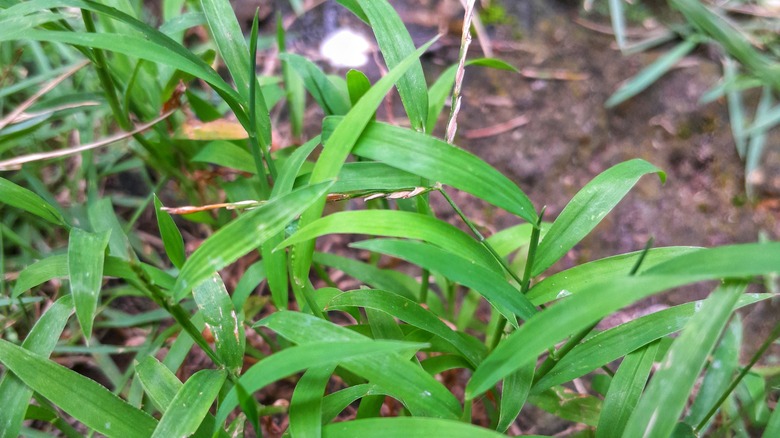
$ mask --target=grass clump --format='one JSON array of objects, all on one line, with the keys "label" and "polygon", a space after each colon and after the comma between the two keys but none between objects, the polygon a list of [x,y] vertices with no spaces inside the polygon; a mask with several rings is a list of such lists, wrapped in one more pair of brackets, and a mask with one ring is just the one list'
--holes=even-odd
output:
[{"label": "grass clump", "polygon": [[[638,158],[618,164],[591,179],[550,223],[519,186],[478,157],[454,145],[465,67],[473,63],[512,70],[497,60],[466,61],[473,1],[467,3],[459,62],[428,87],[419,58],[434,41],[417,48],[394,9],[385,0],[338,1],[372,27],[389,72],[373,84],[358,70],[333,78],[308,59],[286,52],[284,25],[276,34],[281,64],[280,76],[257,76],[257,17],[248,44],[227,0],[163,3],[163,24],[157,29],[140,20],[140,3],[120,9],[86,0],[0,2],[4,75],[15,91],[3,96],[2,151],[2,242],[4,249],[3,321],[0,436],[36,435],[36,428],[73,437],[83,432],[112,436],[226,436],[288,433],[293,436],[498,436],[519,431],[516,420],[532,405],[549,412],[581,436],[692,436],[709,431],[726,434],[743,426],[743,418],[772,437],[780,426],[780,415],[767,409],[773,372],[753,367],[780,333],[776,327],[749,363],[740,364],[741,322],[735,310],[774,297],[760,288],[780,270],[780,244],[769,242],[709,248],[647,247],[556,272],[553,266],[598,225],[643,176],[667,177],[662,170]],[[702,281],[714,286],[709,296],[601,330],[599,321],[646,297]],[[522,223],[486,237],[450,196],[457,189],[514,215]],[[292,135],[304,135],[301,97],[310,94],[324,115],[320,133],[295,148],[277,149],[273,135],[282,113],[289,116]],[[376,111],[394,86],[408,116],[408,129],[377,120]],[[336,234],[370,236],[345,248],[317,247],[315,240]],[[452,88],[446,142],[431,135]],[[461,220],[462,229],[441,219],[430,205],[435,196]],[[337,211],[348,199],[366,199],[367,209]],[[60,364],[88,356],[86,372]],[[131,193],[110,188],[125,177],[134,182]],[[272,390],[288,403],[272,404],[259,396]],[[75,141],[64,140],[61,125],[82,135]],[[406,261],[407,270],[388,267],[386,259]],[[34,93],[57,78],[50,94]],[[703,370],[706,385],[696,388]],[[225,71],[211,68],[217,58]]]}]

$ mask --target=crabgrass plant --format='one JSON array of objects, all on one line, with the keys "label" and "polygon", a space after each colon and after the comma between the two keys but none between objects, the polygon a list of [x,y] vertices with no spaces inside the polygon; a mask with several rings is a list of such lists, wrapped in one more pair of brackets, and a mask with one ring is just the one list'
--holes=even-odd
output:
[{"label": "crabgrass plant", "polygon": [[[550,224],[517,185],[478,157],[431,134],[454,84],[447,140],[454,140],[460,92],[467,64],[512,69],[496,59],[466,60],[473,0],[467,3],[460,61],[428,87],[419,58],[432,43],[416,48],[395,10],[384,0],[338,0],[372,29],[389,72],[373,85],[361,71],[350,71],[345,78],[326,76],[315,63],[285,50],[285,31],[281,23],[275,38],[282,68],[279,77],[257,76],[258,19],[247,42],[227,0],[162,1],[162,26],[144,23],[140,2],[99,3],[88,0],[0,1],[0,56],[5,57],[3,107],[2,243],[4,247],[0,400],[0,437],[36,436],[43,430],[74,437],[84,433],[118,437],[229,436],[283,432],[273,420],[283,418],[289,436],[487,437],[520,432],[516,421],[531,404],[561,419],[578,436],[694,436],[710,430],[722,435],[748,427],[765,428],[765,436],[780,436],[780,413],[767,409],[772,369],[754,367],[779,333],[776,327],[750,362],[740,362],[742,325],[736,310],[773,297],[760,287],[780,270],[780,244],[770,242],[709,248],[651,247],[551,272],[551,268],[601,221],[643,176],[665,174],[642,159],[622,162],[594,177]],[[598,321],[643,298],[702,281],[714,290],[703,300],[676,306],[602,330]],[[307,93],[325,114],[320,134],[294,148],[271,150],[273,127],[283,113],[299,135]],[[525,222],[485,237],[448,193],[461,190]],[[375,112],[393,86],[399,91],[409,128],[376,121]],[[138,175],[146,195],[99,197],[109,178],[128,173]],[[349,248],[319,252],[315,240],[334,233],[369,236]],[[470,232],[439,219],[428,202],[439,195]],[[176,189],[197,206],[167,209],[153,192]],[[286,403],[260,404],[259,392],[283,385],[294,387]],[[139,218],[152,209],[161,240],[155,252]],[[380,263],[385,256],[403,260],[418,270],[393,270]],[[131,333],[136,342],[112,346],[105,333]],[[369,208],[334,211],[353,198],[370,199]],[[81,146],[62,141],[63,133],[77,131],[86,139]],[[183,40],[191,28],[207,29],[209,38]],[[126,301],[146,303],[139,312],[118,305]],[[67,364],[90,364],[89,378]],[[206,138],[186,133],[197,122]],[[192,176],[210,170],[207,183]],[[208,236],[198,245],[189,241],[199,234]],[[353,281],[329,277],[338,270]]]},{"label": "crabgrass plant", "polygon": [[[669,7],[680,15],[682,22],[661,27],[642,40],[630,41],[627,35],[627,16],[624,0],[608,0],[609,9],[612,25],[619,48],[626,54],[646,50],[671,42],[676,44],[636,75],[625,82],[606,102],[607,107],[615,106],[641,93],[673,68],[681,60],[703,44],[712,47],[723,63],[723,79],[699,99],[702,104],[726,97],[732,132],[738,156],[745,162],[746,190],[749,196],[754,196],[755,184],[761,179],[759,175],[768,132],[780,124],[780,106],[774,105],[780,89],[780,42],[775,31],[778,25],[778,7],[776,2],[766,1],[751,2],[739,1],[711,4],[696,0],[669,0]],[[747,108],[746,96],[760,95],[754,109]]]}]

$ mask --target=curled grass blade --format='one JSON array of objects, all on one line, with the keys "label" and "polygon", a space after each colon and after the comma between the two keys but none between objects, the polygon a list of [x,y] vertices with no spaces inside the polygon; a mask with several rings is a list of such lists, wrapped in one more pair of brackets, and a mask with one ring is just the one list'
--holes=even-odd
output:
[{"label": "curled grass blade", "polygon": [[[68,319],[74,312],[72,295],[67,295],[60,298],[45,311],[34,325],[22,344],[22,348],[46,358],[50,355],[60,337]],[[12,373],[8,372],[0,380],[0,406],[4,407],[0,411],[0,438],[13,438],[17,437],[22,424],[29,401],[33,394],[33,390],[26,385]]]},{"label": "curled grass blade", "polygon": [[[410,130],[381,123],[372,123],[365,130],[355,146],[353,153],[369,159],[382,162],[410,173],[460,189],[518,216],[531,223],[536,223],[537,216],[531,202],[518,186],[494,168],[473,154],[433,137]],[[336,130],[342,123],[339,118],[331,117],[324,120],[323,137],[336,126]]]},{"label": "curled grass blade", "polygon": [[526,320],[536,313],[536,309],[521,292],[510,284],[502,275],[431,245],[420,242],[384,239],[359,242],[351,245],[356,248],[365,249],[389,255],[403,259],[429,270],[439,272],[454,281],[477,291],[496,307],[509,321],[516,325],[516,315]]},{"label": "curled grass blade", "polygon": [[205,324],[213,336],[217,354],[221,361],[221,365],[233,373],[240,373],[243,363],[245,347],[245,338],[242,323],[234,309],[233,304],[224,284],[218,273],[213,273],[210,278],[193,288],[193,296],[204,319]]},{"label": "curled grass blade", "polygon": [[634,159],[614,166],[598,175],[581,189],[566,206],[555,221],[539,245],[531,272],[533,276],[540,274],[563,256],[593,229],[615,206],[621,200],[643,175],[657,173],[664,183],[666,175],[660,170],[644,160]]},{"label": "curled grass blade", "polygon": [[76,314],[84,336],[87,340],[91,338],[93,321],[96,313],[99,296],[102,285],[102,279],[105,255],[105,251],[110,237],[110,231],[99,233],[90,233],[74,227],[70,233],[68,245],[68,271],[70,282],[70,289],[74,299]]},{"label": "curled grass blade", "polygon": [[218,271],[253,249],[258,247],[267,239],[281,231],[299,214],[327,192],[332,182],[325,182],[319,184],[302,188],[270,201],[257,209],[247,212],[221,229],[206,240],[190,257],[182,268],[174,289],[174,299],[179,300],[193,287],[206,280],[214,271]]},{"label": "curled grass blade", "polygon": [[184,436],[188,436],[196,432],[201,423],[208,413],[209,408],[213,403],[226,379],[228,373],[224,370],[205,370],[197,371],[180,388],[164,413],[152,435],[153,438],[160,438]]},{"label": "curled grass blade", "polygon": [[152,417],[140,410],[131,406],[94,381],[75,372],[4,340],[0,340],[0,362],[28,386],[49,400],[77,420],[105,436],[126,438],[150,436],[158,423]]},{"label": "curled grass blade", "polygon": [[290,237],[281,243],[277,249],[329,234],[362,234],[423,240],[432,243],[453,254],[489,269],[500,272],[500,267],[488,252],[470,236],[452,225],[427,215],[409,212],[392,210],[360,210],[335,213],[319,219],[300,229]]},{"label": "curled grass blade", "polygon": [[439,336],[454,347],[475,367],[480,361],[485,352],[474,348],[474,344],[482,346],[478,343],[469,343],[464,337],[465,335],[452,330],[436,316],[416,302],[393,293],[381,290],[360,289],[344,293],[337,296],[329,302],[325,310],[336,310],[349,307],[363,307],[382,311],[395,317],[411,325]]},{"label": "curled grass blade", "polygon": [[[361,337],[360,339],[341,342],[311,340],[310,342],[283,350],[265,358],[248,369],[241,377],[239,381],[246,391],[251,394],[276,381],[309,368],[343,362],[352,358],[364,356],[383,355],[393,352],[413,352],[425,345],[404,342],[386,341],[374,341]],[[216,416],[216,426],[222,425],[231,411],[238,406],[238,398],[234,388],[228,394],[221,403]],[[286,314],[294,312],[282,312]]]},{"label": "curled grass blade", "polygon": [[693,316],[680,335],[673,343],[660,367],[653,377],[627,424],[625,430],[624,436],[669,436],[673,431],[679,417],[685,406],[695,382],[709,355],[727,322],[739,297],[745,289],[745,284],[731,283],[718,288],[702,305],[700,312]]}]

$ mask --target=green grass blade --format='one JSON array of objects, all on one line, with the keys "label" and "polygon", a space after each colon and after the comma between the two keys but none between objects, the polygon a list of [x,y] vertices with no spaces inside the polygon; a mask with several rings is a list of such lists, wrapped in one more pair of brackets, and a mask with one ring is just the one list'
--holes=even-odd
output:
[{"label": "green grass blade", "polygon": [[195,432],[208,413],[209,408],[213,403],[226,379],[228,373],[224,370],[201,370],[191,376],[178,391],[160,420],[152,436],[161,438],[183,436],[189,436]]},{"label": "green grass blade", "polygon": [[507,376],[503,383],[499,419],[496,430],[503,433],[514,423],[526,402],[533,380],[535,369],[535,363],[529,363],[517,371]]},{"label": "green grass blade", "polygon": [[344,115],[348,113],[350,109],[350,104],[348,100],[328,78],[322,70],[315,64],[311,61],[299,55],[288,53],[280,54],[281,61],[290,66],[302,81],[305,88],[327,115]]},{"label": "green grass blade", "polygon": [[609,0],[609,10],[613,31],[619,48],[622,50],[626,47],[626,30],[625,15],[623,7],[623,0]]},{"label": "green grass blade", "polygon": [[478,364],[486,352],[478,349],[474,346],[483,344],[466,341],[465,335],[452,330],[433,313],[411,300],[390,292],[379,290],[360,289],[341,294],[332,299],[325,310],[338,310],[349,307],[363,307],[382,311],[411,325],[439,336],[454,347],[474,366]]},{"label": "green grass blade", "polygon": [[[350,153],[387,93],[402,75],[410,68],[435,40],[432,40],[410,55],[375,84],[351,110],[344,118],[342,123],[335,129],[329,139],[324,141],[325,148],[313,168],[309,184],[313,184],[336,177]],[[296,245],[293,249],[296,258],[293,267],[293,273],[294,285],[297,290],[303,290],[306,285],[311,265],[311,260],[314,249],[314,240]],[[302,214],[300,224],[303,227],[321,216],[325,205],[325,198],[322,197]]]},{"label": "green grass blade", "polygon": [[183,385],[173,373],[153,356],[147,356],[140,363],[135,364],[135,372],[145,391],[156,408],[163,413],[167,410],[177,393]]},{"label": "green grass blade", "polygon": [[175,267],[181,269],[185,262],[186,258],[184,244],[182,236],[170,214],[161,210],[162,205],[159,199],[155,194],[153,198],[158,226],[166,254]]},{"label": "green grass blade", "polygon": [[[381,123],[372,123],[364,130],[352,153],[372,160],[384,162],[389,165],[434,181],[438,181],[469,193],[520,217],[531,223],[536,223],[536,215],[532,203],[517,185],[481,159],[470,153],[436,138],[410,130]],[[335,130],[344,122],[337,118],[326,118],[323,129],[323,137],[337,124]]]},{"label": "green grass blade", "polygon": [[713,353],[712,359],[701,386],[684,422],[695,427],[703,420],[712,406],[716,403],[723,392],[727,389],[733,378],[738,373],[740,350],[742,339],[742,324],[740,316],[736,313],[724,334],[718,346]]},{"label": "green grass blade", "polygon": [[[458,65],[458,63],[451,66],[440,75],[428,91],[428,106],[426,125],[426,132],[431,133],[434,131],[437,121],[445,105],[445,103],[452,90]],[[465,66],[482,66],[515,72],[519,72],[515,67],[505,62],[498,59],[488,58],[480,58],[467,61]]]},{"label": "green grass blade", "polygon": [[[731,128],[737,151],[740,157],[744,159],[746,155],[746,147],[747,149],[745,130],[745,110],[741,92],[733,87],[729,87],[727,94],[727,101]],[[737,66],[735,61],[727,58],[724,63],[724,81],[733,83],[736,79],[738,73]]]},{"label": "green grass blade", "polygon": [[780,124],[780,106],[776,106],[766,111],[763,111],[762,114],[757,114],[757,116],[753,123],[747,131],[746,134],[754,135],[767,130],[771,129]]},{"label": "green grass blade", "polygon": [[[22,344],[22,348],[26,349],[43,357],[48,357],[51,353],[60,337],[67,321],[74,311],[72,296],[67,295],[60,298],[45,311],[34,325]],[[4,407],[0,412],[0,438],[13,438],[17,437],[23,422],[28,403],[33,394],[33,390],[28,387],[12,373],[7,372],[0,380],[0,406]]]},{"label": "green grass blade", "polygon": [[204,319],[206,325],[213,335],[217,354],[221,361],[221,365],[234,373],[240,373],[243,363],[245,347],[245,336],[242,323],[233,307],[231,299],[221,278],[218,273],[213,273],[209,279],[201,283],[193,289],[193,296]]},{"label": "green grass blade", "polygon": [[412,278],[400,272],[394,270],[377,268],[377,266],[359,261],[351,258],[343,257],[333,254],[315,252],[313,260],[318,263],[335,268],[360,281],[374,288],[391,292],[399,295],[411,300],[416,301],[420,286],[418,282]]},{"label": "green grass blade", "polygon": [[216,140],[208,143],[194,155],[191,161],[196,162],[204,162],[239,170],[250,173],[256,174],[257,170],[253,160],[253,156],[243,147],[237,145],[231,141],[221,140]]},{"label": "green grass blade", "polygon": [[0,202],[24,210],[56,225],[62,225],[68,227],[67,223],[58,210],[35,193],[16,184],[4,178],[0,178]]},{"label": "green grass blade", "polygon": [[606,107],[614,107],[640,93],[649,87],[672,68],[675,64],[692,51],[698,45],[698,41],[692,39],[684,41],[666,53],[661,56],[643,70],[620,87],[613,95],[609,97],[605,104]]},{"label": "green grass blade", "polygon": [[90,379],[4,340],[0,340],[0,362],[28,386],[49,400],[74,418],[87,426],[108,437],[149,437],[158,423],[152,417],[128,404],[102,386]]},{"label": "green grass blade", "polygon": [[[401,401],[414,416],[430,416],[442,418],[458,418],[461,410],[459,403],[449,391],[420,367],[407,360],[409,356],[403,356],[396,354],[375,354],[370,356],[346,360],[341,363],[342,367],[382,387],[393,397]],[[255,325],[265,326],[292,342],[301,345],[325,341],[346,343],[364,341],[369,339],[352,331],[311,315],[295,312],[281,312],[270,316]],[[397,385],[402,380],[405,385]]]},{"label": "green grass blade", "polygon": [[520,291],[507,282],[504,276],[467,260],[428,244],[420,242],[385,239],[359,242],[351,245],[356,248],[365,249],[401,258],[431,271],[439,272],[454,281],[477,291],[496,307],[508,320],[514,324],[516,315],[526,320],[536,313],[536,309]]},{"label": "green grass blade", "polygon": [[332,188],[333,192],[339,193],[350,192],[361,192],[369,194],[375,191],[392,192],[412,189],[423,186],[422,178],[418,176],[379,162],[364,161],[345,163],[338,175],[338,179]]},{"label": "green grass blade", "polygon": [[[294,137],[300,137],[302,133],[306,100],[305,93],[304,84],[300,77],[294,73],[290,64],[287,60],[282,59],[282,76],[285,88],[286,99],[290,115],[291,130]],[[281,14],[277,15],[277,46],[280,54],[287,54],[286,41],[286,31],[283,26]]]},{"label": "green grass blade", "polygon": [[347,72],[346,77],[347,87],[351,104],[354,106],[371,87],[371,83],[365,74],[358,70],[351,69]]},{"label": "green grass blade", "polygon": [[[209,29],[220,54],[232,77],[247,109],[250,104],[250,81],[257,83],[257,78],[250,69],[249,49],[236,17],[233,7],[228,0],[201,0],[203,11],[206,17]],[[269,114],[261,89],[257,86],[253,103],[256,107],[256,118],[258,139],[264,148],[271,145],[271,123]]]},{"label": "green grass blade", "polygon": [[[654,341],[677,332],[682,329],[689,320],[695,314],[696,306],[701,306],[701,302],[691,302],[653,313],[599,333],[587,339],[573,349],[556,364],[553,369],[538,381],[533,388],[533,392],[539,392],[546,389],[572,380],[622,357]],[[771,298],[773,294],[752,294],[741,297],[736,307],[741,308]]]},{"label": "green grass blade", "polygon": [[531,273],[534,276],[540,274],[563,256],[583,238],[608,214],[636,183],[644,175],[656,172],[664,183],[666,175],[657,168],[644,160],[634,159],[614,166],[598,175],[581,189],[566,206],[555,221],[539,245]]},{"label": "green grass blade", "polygon": [[584,424],[588,426],[595,427],[598,422],[598,417],[601,410],[602,400],[593,396],[561,391],[548,390],[543,393],[529,396],[528,402],[564,420]]},{"label": "green grass blade", "polygon": [[747,277],[780,272],[780,242],[758,243],[731,245],[701,250],[681,255],[652,267],[643,272],[641,275],[689,276],[698,280]]},{"label": "green grass blade", "polygon": [[[755,172],[759,167],[767,137],[767,132],[764,130],[757,130],[750,135],[750,139],[747,148],[745,163],[746,192],[751,198],[754,194],[753,185],[751,179]],[[773,103],[773,89],[764,85],[762,92],[755,114],[756,119],[764,118],[769,111]]]},{"label": "green grass blade", "polygon": [[[392,69],[401,63],[404,59],[415,51],[414,44],[410,35],[401,19],[392,6],[385,0],[356,0],[368,19],[388,69]],[[423,132],[427,118],[428,104],[427,86],[421,62],[417,60],[397,82],[396,87],[408,116],[413,129]]]},{"label": "green grass blade", "polygon": [[624,436],[669,436],[674,429],[680,415],[683,410],[698,376],[729,318],[739,297],[745,289],[745,285],[732,283],[718,288],[709,298],[704,301],[699,312],[693,316],[680,335],[673,343],[658,371],[656,372],[638,404],[625,429]]},{"label": "green grass blade", "polygon": [[497,272],[501,272],[501,268],[489,253],[469,235],[454,226],[430,216],[422,214],[395,210],[360,210],[336,213],[319,219],[300,229],[290,237],[281,243],[280,248],[329,234],[362,234],[423,240],[432,243],[453,254]]},{"label": "green grass blade", "polygon": [[408,438],[427,438],[436,436],[452,438],[496,438],[505,436],[494,431],[458,421],[430,418],[395,417],[393,418],[375,418],[329,424],[323,428],[323,437],[330,438],[363,438],[369,436],[377,438],[403,437]]},{"label": "green grass blade", "polygon": [[[373,341],[363,337],[342,342],[319,342],[312,338],[308,343],[286,349],[265,358],[248,369],[240,378],[240,382],[247,392],[251,394],[278,380],[309,368],[342,362],[356,357],[378,355],[385,357],[392,352],[406,352],[415,351],[425,345],[404,342],[388,341]],[[229,413],[239,404],[236,392],[233,388],[221,403],[216,416],[218,425],[223,424]],[[295,312],[281,312],[286,314]]]},{"label": "green grass blade", "polygon": [[306,438],[306,437],[319,438],[322,432],[322,416],[323,400],[326,387],[335,369],[335,365],[329,365],[309,369],[301,378],[297,384],[290,401],[289,411],[289,431],[292,436]]},{"label": "green grass blade", "polygon": [[326,182],[299,189],[288,194],[272,200],[260,207],[244,214],[221,229],[210,237],[192,254],[183,267],[177,280],[174,291],[174,298],[178,301],[193,287],[210,277],[213,272],[223,268],[258,246],[267,239],[283,230],[297,215],[326,193],[331,183]]},{"label": "green grass blade", "polygon": [[[532,287],[527,296],[534,304],[543,304],[575,293],[595,282],[624,277],[629,275],[643,251],[637,251],[588,262],[557,273],[546,278]],[[666,247],[649,249],[642,263],[641,269],[645,270],[651,267],[684,254],[699,250],[701,248],[689,247]]]},{"label": "green grass blade", "polygon": [[621,437],[626,424],[638,401],[644,389],[648,379],[658,350],[659,342],[655,341],[627,355],[610,383],[609,390],[606,396],[596,432],[597,438],[617,438]]},{"label": "green grass blade", "polygon": [[110,232],[98,233],[90,233],[74,227],[70,234],[68,245],[68,270],[70,281],[70,289],[74,299],[76,314],[84,336],[88,340],[91,336],[93,322],[97,308],[98,300],[102,284],[105,251],[110,237]]},{"label": "green grass blade", "polygon": [[381,390],[378,386],[369,384],[358,384],[335,392],[324,397],[322,403],[322,424],[326,424],[330,422],[334,419],[345,409],[351,404],[360,399],[367,396],[381,394]]}]

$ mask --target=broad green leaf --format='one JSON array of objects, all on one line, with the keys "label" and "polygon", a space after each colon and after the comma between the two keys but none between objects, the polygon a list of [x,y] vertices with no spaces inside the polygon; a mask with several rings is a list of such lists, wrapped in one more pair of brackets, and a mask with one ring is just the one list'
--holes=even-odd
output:
[{"label": "broad green leaf", "polygon": [[658,370],[654,375],[626,426],[624,436],[667,436],[671,434],[681,413],[685,407],[697,378],[728,320],[739,297],[745,289],[745,284],[730,283],[716,289],[702,304],[701,311],[694,315],[673,344]]},{"label": "broad green leaf", "polygon": [[555,221],[539,245],[531,273],[534,276],[540,274],[563,256],[583,238],[608,214],[636,183],[642,176],[651,173],[657,173],[664,183],[666,175],[652,164],[640,159],[634,159],[616,165],[598,175],[581,189],[567,205]]},{"label": "broad green leaf", "polygon": [[177,280],[174,290],[174,299],[178,301],[193,287],[209,278],[212,273],[223,268],[258,246],[267,239],[281,231],[299,214],[308,207],[317,199],[325,194],[330,186],[330,181],[302,188],[270,201],[257,209],[247,212],[221,229],[204,241],[185,263]]},{"label": "broad green leaf", "polygon": [[297,74],[301,79],[305,88],[327,115],[344,115],[348,113],[350,109],[350,105],[348,100],[328,78],[322,70],[315,64],[311,61],[299,55],[288,53],[284,53],[279,56],[283,63],[292,67]]},{"label": "broad green leaf", "polygon": [[[74,7],[96,12],[113,18],[132,27],[142,33],[143,37],[127,34],[62,32],[32,29],[24,30],[24,39],[59,42],[80,46],[91,47],[108,50],[170,66],[202,79],[214,88],[233,110],[242,124],[247,125],[246,113],[241,105],[242,99],[213,69],[201,59],[166,35],[127,14],[110,7],[88,0],[35,0],[21,3],[0,13],[0,26],[4,19],[11,19],[31,13],[57,7]],[[15,39],[14,34],[4,33],[0,35],[0,40]]]},{"label": "broad green leaf", "polygon": [[102,284],[103,268],[106,248],[110,237],[110,231],[99,233],[90,233],[74,227],[70,233],[68,245],[68,270],[70,282],[70,289],[73,296],[77,317],[85,339],[90,340],[93,322],[97,308],[98,300]]},{"label": "broad green leaf", "polygon": [[[649,343],[681,330],[701,306],[701,302],[691,302],[653,313],[599,333],[587,339],[573,349],[565,356],[542,378],[534,386],[532,391],[538,392],[553,386],[567,382],[584,375],[593,370],[620,358],[636,350]],[[736,307],[741,308],[772,297],[774,294],[749,294],[740,298]]]},{"label": "broad green leaf", "polygon": [[[328,140],[323,140],[325,147],[313,169],[309,184],[314,184],[337,176],[345,161],[378,107],[395,82],[410,68],[435,40],[426,44],[410,55],[375,84],[351,110],[344,118],[342,124],[334,130]],[[293,249],[295,260],[293,264],[293,277],[295,290],[302,291],[306,286],[311,265],[311,260],[314,250],[314,240],[296,245]],[[325,205],[325,197],[321,198],[305,211],[301,217],[300,226],[305,226],[321,216]]]},{"label": "broad green leaf", "polygon": [[92,380],[36,354],[14,345],[4,340],[0,340],[0,362],[33,390],[49,400],[77,420],[105,436],[125,438],[132,437],[149,437],[158,423],[150,416],[125,402],[102,386]]},{"label": "broad green leaf", "polygon": [[[597,281],[602,281],[612,278],[617,279],[629,275],[643,251],[618,255],[582,264],[550,276],[533,286],[529,291],[527,295],[530,300],[536,304],[543,304],[553,300],[563,298],[584,288]],[[647,252],[640,268],[640,272],[665,261],[681,255],[699,250],[701,248],[687,247],[665,247],[651,249]]]},{"label": "broad green leaf", "polygon": [[[375,418],[329,424],[323,428],[323,437],[330,438],[363,438],[369,436],[376,438],[404,437],[409,438],[427,438],[435,436],[454,438],[493,438],[504,437],[504,435],[491,430],[458,421],[430,418],[406,417],[393,417],[391,418]],[[534,438],[529,435],[527,437]]]},{"label": "broad green leaf", "polygon": [[216,140],[208,143],[190,160],[194,162],[201,162],[210,163],[254,174],[257,172],[251,153],[244,148],[230,141],[222,140]]},{"label": "broad green leaf", "polygon": [[496,272],[500,272],[500,267],[493,257],[472,237],[454,226],[428,215],[395,210],[357,210],[336,213],[321,218],[300,229],[290,237],[281,243],[280,248],[325,235],[345,233],[354,234],[362,234],[423,240],[432,243],[453,254]]},{"label": "broad green leaf", "polygon": [[289,429],[291,436],[304,438],[308,437],[317,438],[321,437],[323,400],[326,387],[335,369],[335,364],[312,368],[306,371],[298,382],[291,398],[288,412],[289,416]]},{"label": "broad green leaf", "polygon": [[161,412],[165,412],[168,408],[183,384],[178,379],[168,368],[152,356],[146,356],[140,363],[135,364],[135,372],[146,393],[156,408]]},{"label": "broad green leaf", "polygon": [[189,436],[195,432],[208,413],[209,409],[214,402],[227,376],[227,372],[223,370],[201,370],[192,375],[178,391],[160,420],[152,436],[161,438],[183,436]]},{"label": "broad green leaf", "polygon": [[776,406],[771,415],[761,438],[770,438],[780,435],[780,407]]},{"label": "broad green leaf", "polygon": [[[388,69],[392,69],[398,65],[409,55],[415,51],[414,43],[402,20],[390,4],[385,0],[356,0],[368,19]],[[427,87],[421,63],[417,60],[398,81],[396,86],[410,121],[412,128],[418,131],[424,131],[428,108],[428,100]]]},{"label": "broad green leaf", "polygon": [[162,205],[156,194],[153,196],[157,221],[161,237],[163,241],[165,251],[173,265],[180,269],[184,265],[186,258],[183,239],[179,230],[172,218],[167,212],[161,210]]},{"label": "broad green leaf", "polygon": [[50,222],[56,225],[60,225],[67,226],[67,223],[58,210],[35,193],[16,184],[4,178],[0,178],[0,202],[24,210]]},{"label": "broad green leaf", "polygon": [[364,161],[345,163],[338,175],[337,180],[331,191],[338,193],[363,191],[361,192],[382,191],[387,192],[407,190],[422,186],[422,179],[418,176],[379,162]]},{"label": "broad green leaf", "polygon": [[624,359],[612,380],[607,393],[596,431],[597,438],[617,438],[621,437],[627,422],[635,407],[644,389],[648,379],[658,350],[659,342],[656,341],[630,353]]},{"label": "broad green leaf", "polygon": [[335,268],[342,271],[348,275],[374,288],[392,292],[411,300],[417,300],[417,296],[420,286],[418,282],[412,278],[398,271],[387,269],[382,269],[374,265],[358,261],[352,258],[343,257],[333,254],[316,252],[313,258],[314,262]]},{"label": "broad green leaf", "polygon": [[[251,394],[276,381],[309,368],[326,365],[339,363],[355,357],[365,356],[386,355],[392,352],[414,352],[425,345],[404,342],[388,341],[375,341],[360,337],[359,340],[352,340],[344,342],[309,342],[302,345],[289,348],[268,356],[248,369],[241,377],[239,381],[246,391]],[[222,425],[231,411],[239,404],[235,388],[228,393],[221,404],[216,415],[216,426]],[[295,312],[281,312],[286,314]]]},{"label": "broad green leaf", "polygon": [[535,370],[535,363],[529,363],[519,370],[511,374],[504,379],[501,397],[499,419],[498,424],[496,427],[497,431],[504,433],[516,420],[524,405],[529,394]]},{"label": "broad green leaf", "polygon": [[[454,396],[440,383],[430,376],[420,367],[407,360],[409,356],[404,357],[397,354],[375,354],[371,356],[345,360],[341,362],[341,366],[350,371],[363,377],[387,390],[391,396],[402,402],[414,416],[432,416],[442,418],[458,418],[461,408]],[[256,325],[267,327],[292,342],[301,345],[324,341],[349,343],[368,340],[367,338],[348,329],[310,315],[296,312],[280,312],[267,317]],[[405,385],[398,385],[402,380]]]},{"label": "broad green leaf", "polygon": [[245,337],[242,322],[234,309],[231,299],[221,278],[218,273],[213,273],[212,277],[193,288],[193,296],[204,319],[206,325],[213,335],[217,354],[221,360],[221,365],[236,374],[240,373],[243,363],[245,347]]},{"label": "broad green leaf", "polygon": [[691,406],[684,422],[695,427],[702,421],[709,410],[715,404],[731,382],[739,367],[740,348],[742,343],[742,322],[739,313],[735,313],[734,317],[723,335],[718,346],[713,353],[713,357],[694,402]]},{"label": "broad green leaf", "polygon": [[698,45],[698,41],[694,39],[687,39],[666,53],[662,55],[651,64],[635,76],[622,85],[613,95],[608,98],[605,104],[606,107],[614,107],[640,93],[649,87],[672,68],[675,64],[692,51]]},{"label": "broad green leaf", "polygon": [[478,264],[431,245],[420,242],[384,239],[359,242],[351,245],[356,248],[365,249],[389,255],[403,259],[429,270],[439,272],[455,282],[462,284],[479,292],[501,312],[509,321],[514,323],[516,315],[526,320],[536,313],[536,309],[519,290],[514,287],[501,275]]},{"label": "broad green leaf", "polygon": [[747,277],[780,272],[780,242],[765,242],[724,246],[687,253],[652,267],[642,273],[642,275],[689,276],[696,279],[696,281],[709,279]]},{"label": "broad green leaf", "polygon": [[485,352],[474,348],[473,343],[466,342],[465,335],[452,330],[434,314],[413,301],[396,294],[381,290],[360,289],[338,295],[328,303],[326,310],[348,307],[363,307],[382,311],[395,317],[411,325],[439,336],[454,347],[475,367],[480,361]]},{"label": "broad green leaf", "polygon": [[[377,122],[369,124],[356,144],[352,153],[372,160],[384,162],[389,165],[434,181],[438,181],[469,193],[520,217],[531,223],[536,223],[536,214],[530,200],[513,182],[478,157],[464,150],[433,137],[407,129]],[[325,118],[322,137],[326,137],[335,124],[337,130],[346,121],[335,117]]]},{"label": "broad green leaf", "polygon": [[[213,39],[217,46],[218,50],[234,81],[239,94],[245,103],[245,107],[249,109],[250,91],[250,82],[258,83],[255,75],[251,73],[250,62],[250,52],[232,6],[228,0],[200,0]],[[271,146],[271,120],[260,87],[256,87],[253,103],[256,107],[256,125],[258,129],[258,139],[263,146]]]},{"label": "broad green leaf", "polygon": [[[52,304],[40,317],[27,336],[22,344],[22,348],[26,349],[45,358],[49,356],[60,337],[69,317],[74,311],[72,295],[65,295]],[[13,438],[17,437],[24,418],[28,403],[33,394],[33,390],[11,373],[7,371],[0,381],[0,406],[4,406],[0,411],[0,438]]]},{"label": "broad green leaf", "polygon": [[[426,132],[431,133],[434,131],[437,121],[445,105],[445,101],[450,94],[453,87],[458,64],[454,64],[440,74],[436,81],[428,91],[428,107],[426,125]],[[516,72],[519,72],[515,67],[505,62],[498,59],[488,58],[481,58],[477,59],[469,60],[465,64],[467,67],[472,65],[481,66]]]}]

